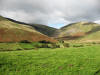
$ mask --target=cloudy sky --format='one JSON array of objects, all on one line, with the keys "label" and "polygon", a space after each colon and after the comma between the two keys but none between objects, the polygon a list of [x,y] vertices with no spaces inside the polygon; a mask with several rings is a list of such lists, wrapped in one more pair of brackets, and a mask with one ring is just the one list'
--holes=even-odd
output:
[{"label": "cloudy sky", "polygon": [[58,28],[59,28],[70,23],[82,21],[93,21],[99,23],[100,23],[100,10],[99,6],[100,8],[99,0],[0,0],[0,15],[20,21],[28,23],[32,23],[43,24]]}]

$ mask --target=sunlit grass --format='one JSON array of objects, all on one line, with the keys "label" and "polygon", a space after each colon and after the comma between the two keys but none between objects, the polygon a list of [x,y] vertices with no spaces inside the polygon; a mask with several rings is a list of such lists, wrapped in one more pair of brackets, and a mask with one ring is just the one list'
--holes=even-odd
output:
[{"label": "sunlit grass", "polygon": [[[0,75],[99,75],[100,63],[100,47],[98,46],[91,46],[89,47],[74,48],[70,47],[72,48],[67,48],[51,49],[43,49],[45,48],[37,50],[21,51],[0,52]],[[94,73],[98,72],[97,73],[97,74]]]}]

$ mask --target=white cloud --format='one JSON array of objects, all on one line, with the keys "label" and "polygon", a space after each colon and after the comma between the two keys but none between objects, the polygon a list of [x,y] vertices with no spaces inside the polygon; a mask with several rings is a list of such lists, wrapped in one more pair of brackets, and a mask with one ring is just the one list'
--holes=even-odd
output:
[{"label": "white cloud", "polygon": [[93,21],[96,23],[100,24],[100,20],[96,20],[98,21]]},{"label": "white cloud", "polygon": [[62,26],[58,26],[59,27],[63,26],[62,25],[63,24],[68,24],[73,22],[82,21],[92,21],[99,20],[100,18],[99,4],[98,0],[25,0],[27,1],[23,0],[0,0],[0,14],[6,17],[13,18],[13,19],[29,23],[34,23],[45,24],[54,25],[52,26],[57,27],[58,24]]}]

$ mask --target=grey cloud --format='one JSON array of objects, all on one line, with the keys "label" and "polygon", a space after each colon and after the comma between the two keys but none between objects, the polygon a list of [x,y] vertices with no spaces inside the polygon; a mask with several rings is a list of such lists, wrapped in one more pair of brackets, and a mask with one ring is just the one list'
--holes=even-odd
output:
[{"label": "grey cloud", "polygon": [[100,18],[99,2],[98,1],[100,0],[25,0],[27,1],[23,0],[0,0],[0,14],[6,17],[12,18],[16,20],[23,21],[29,23],[35,23],[44,24],[48,24],[55,26],[53,25],[54,23],[56,28],[57,24],[58,24],[58,25],[62,23],[63,24],[67,24],[72,22],[83,21],[92,21],[99,20]]}]

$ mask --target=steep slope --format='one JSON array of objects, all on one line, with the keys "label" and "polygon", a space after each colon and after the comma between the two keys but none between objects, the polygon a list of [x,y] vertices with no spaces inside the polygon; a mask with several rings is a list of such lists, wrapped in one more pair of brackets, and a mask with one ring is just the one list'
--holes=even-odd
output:
[{"label": "steep slope", "polygon": [[100,25],[95,23],[89,22],[77,22],[79,23],[75,23],[62,27],[60,30],[60,35],[59,33],[58,37],[66,40],[72,40],[76,39],[85,40],[96,40],[98,38],[99,41],[100,39]]},{"label": "steep slope", "polygon": [[56,34],[55,33],[58,29],[44,25],[38,24],[31,24],[32,28],[33,27],[38,31],[50,37],[52,37]]},{"label": "steep slope", "polygon": [[48,25],[36,24],[30,24],[26,23],[13,20],[14,19],[6,18],[11,21],[19,24],[23,24],[26,25],[31,26],[36,30],[41,33],[46,35],[50,37],[54,36],[56,31],[58,31],[58,29],[52,27],[46,26]]},{"label": "steep slope", "polygon": [[44,40],[52,42],[56,42],[57,41],[53,39],[35,30],[36,29],[32,27],[27,25],[17,23],[5,18],[1,16],[0,17],[0,42],[16,42],[24,40],[33,41],[39,41]]}]

